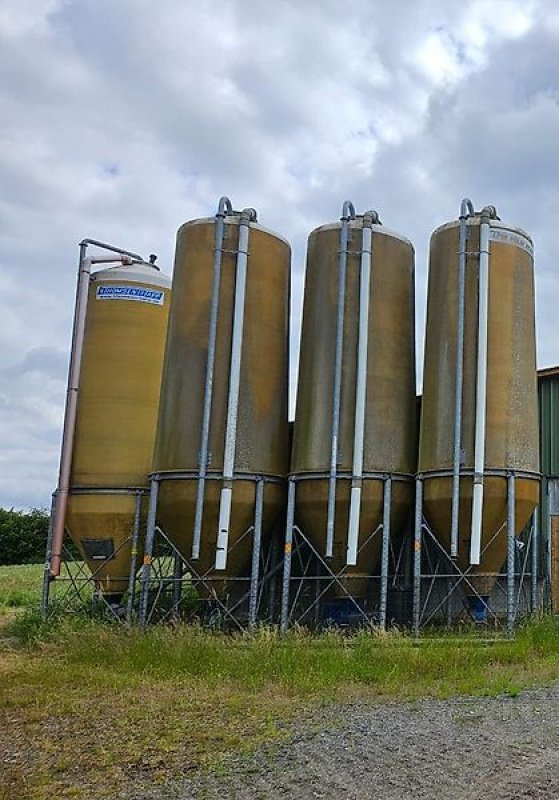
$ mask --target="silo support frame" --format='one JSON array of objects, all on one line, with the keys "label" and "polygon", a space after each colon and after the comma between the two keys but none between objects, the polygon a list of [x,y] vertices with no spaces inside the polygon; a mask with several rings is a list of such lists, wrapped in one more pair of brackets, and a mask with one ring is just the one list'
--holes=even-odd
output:
[{"label": "silo support frame", "polygon": [[[507,482],[507,518],[481,550],[481,556],[499,534],[506,530],[507,544],[505,571],[497,573],[472,573],[473,564],[463,571],[434,534],[423,514],[423,485],[425,479],[451,476],[453,471],[441,471],[425,473],[416,477],[416,499],[413,546],[412,632],[417,636],[426,625],[439,623],[444,613],[448,626],[466,614],[473,620],[472,612],[464,604],[462,590],[467,589],[469,595],[475,598],[492,623],[512,635],[514,627],[521,615],[538,615],[542,609],[542,598],[538,588],[537,552],[538,542],[537,509],[527,527],[525,541],[515,535],[515,487],[517,478],[539,479],[539,474],[498,470],[486,470],[486,475],[501,477]],[[501,605],[496,611],[476,587],[476,579],[486,577],[497,579],[491,596]],[[472,478],[473,470],[463,470],[460,477]],[[427,589],[422,592],[422,588],[426,583]],[[445,590],[441,590],[444,581]]]},{"label": "silo support frame", "polygon": [[[377,623],[384,630],[387,624],[388,592],[390,574],[395,573],[390,568],[391,561],[399,563],[401,559],[395,554],[391,534],[390,524],[392,505],[392,484],[394,480],[410,480],[408,476],[379,473],[364,473],[364,479],[383,480],[383,521],[364,538],[357,550],[357,555],[370,544],[374,537],[381,537],[380,573],[356,576],[358,580],[379,581],[379,594],[378,611],[373,616],[348,589],[353,579],[351,575],[346,574],[347,564],[338,572],[333,571],[329,557],[320,553],[305,532],[295,522],[295,513],[297,484],[303,480],[327,479],[329,474],[309,473],[290,477],[289,484],[287,515],[285,532],[280,631],[284,634],[291,624],[307,624],[311,618],[311,612],[315,612],[315,624],[319,615],[320,603],[330,589],[335,588],[355,611],[355,616],[361,619],[364,625]],[[313,598],[299,614],[297,608],[305,587],[312,584],[315,590]],[[298,558],[298,575],[293,575],[293,559],[296,554]],[[338,475],[337,480],[353,480],[351,475]],[[316,575],[309,574],[314,563]],[[402,551],[405,544],[402,539]]]},{"label": "silo support frame", "polygon": [[56,597],[56,607],[60,609],[73,609],[76,605],[88,614],[91,610],[92,600],[100,601],[111,618],[121,622],[125,620],[130,621],[131,608],[134,602],[135,582],[138,546],[141,527],[141,514],[142,498],[148,493],[145,488],[117,487],[75,487],[70,492],[70,496],[115,495],[135,495],[134,521],[130,534],[114,550],[113,557],[117,556],[124,548],[130,546],[131,552],[128,573],[112,580],[127,581],[128,588],[125,608],[115,606],[107,600],[102,591],[98,589],[97,583],[105,562],[101,562],[96,570],[90,572],[84,561],[76,559],[65,543],[66,533],[62,542],[61,555],[61,573],[54,581],[50,573],[50,553],[52,545],[53,525],[53,511],[57,501],[57,492],[53,494],[51,508],[51,521],[49,525],[41,601],[41,615],[44,620],[48,617],[53,600],[51,593],[52,585],[65,584],[65,590]]},{"label": "silo support frame", "polygon": [[[254,631],[265,603],[265,589],[267,588],[268,609],[267,616],[272,618],[275,601],[275,589],[274,585],[282,565],[275,562],[274,535],[269,543],[264,541],[263,519],[264,515],[264,494],[266,484],[283,482],[278,477],[237,474],[232,480],[252,481],[255,485],[254,516],[253,522],[231,546],[229,552],[245,542],[248,537],[252,537],[252,549],[250,575],[223,576],[211,568],[203,574],[193,559],[184,556],[157,522],[157,508],[161,484],[171,480],[196,480],[196,473],[178,471],[154,474],[151,478],[150,502],[146,532],[139,607],[139,622],[142,629],[154,621],[163,622],[177,615],[190,597],[181,590],[186,586],[202,588],[210,596],[199,601],[214,605],[213,619],[216,611],[224,620],[241,630],[246,627]],[[224,580],[232,586],[246,584],[249,588],[231,601],[222,599],[215,590],[215,583],[223,584]],[[154,554],[159,541],[163,541],[172,553],[172,574],[167,574],[164,564],[160,564]],[[170,586],[172,593],[171,608],[164,608],[162,600]],[[224,480],[221,475],[206,475],[206,480]],[[247,605],[246,616],[242,609]],[[155,589],[155,596],[149,597]]]}]

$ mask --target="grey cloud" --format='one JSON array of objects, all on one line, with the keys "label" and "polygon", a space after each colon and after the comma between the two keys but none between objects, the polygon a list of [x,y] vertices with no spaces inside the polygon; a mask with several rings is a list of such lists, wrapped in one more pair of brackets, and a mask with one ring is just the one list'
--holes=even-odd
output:
[{"label": "grey cloud", "polygon": [[553,259],[554,216],[559,207],[554,151],[558,123],[555,96],[558,69],[553,54],[557,34],[542,2],[443,4],[432,1],[379,3],[281,0],[273,5],[259,0],[248,7],[239,0],[194,3],[94,0],[29,0],[23,14],[20,0],[5,0],[0,18],[0,94],[6,122],[0,131],[0,310],[2,317],[0,364],[2,375],[0,434],[5,442],[0,469],[0,503],[45,504],[55,479],[78,242],[88,234],[145,253],[158,252],[162,269],[172,269],[175,230],[184,219],[212,214],[219,194],[230,193],[235,206],[257,206],[262,223],[286,236],[293,245],[294,326],[292,383],[295,375],[306,235],[316,226],[339,216],[342,201],[349,196],[360,210],[375,205],[386,224],[410,237],[416,246],[419,344],[422,338],[428,236],[438,224],[454,217],[462,194],[471,193],[478,202],[496,201],[506,219],[526,226],[535,235],[540,276],[540,357],[545,364],[555,359],[551,299],[557,288]]}]

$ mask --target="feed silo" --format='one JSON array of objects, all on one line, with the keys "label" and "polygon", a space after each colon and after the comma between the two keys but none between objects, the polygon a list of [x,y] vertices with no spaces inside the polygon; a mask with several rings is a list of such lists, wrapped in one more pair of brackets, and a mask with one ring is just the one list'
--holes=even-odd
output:
[{"label": "feed silo", "polygon": [[[129,255],[85,256],[86,244],[100,245],[87,239],[82,248],[59,482],[54,509],[54,532],[50,569],[53,578],[59,574],[64,529],[69,534],[89,568],[97,585],[107,599],[118,600],[128,586],[132,549],[132,535],[147,507],[141,498],[146,494],[153,453],[170,295],[170,281],[155,264]],[[91,272],[94,264],[105,264],[104,268]],[[115,251],[113,247],[102,245],[104,249]],[[106,263],[118,262],[114,267]]]},{"label": "feed silo", "polygon": [[[383,571],[386,579],[389,530],[397,531],[413,503],[413,478],[417,458],[415,390],[414,251],[410,241],[383,226],[374,210],[357,216],[350,201],[345,202],[340,222],[324,225],[311,232],[308,242],[298,388],[291,469],[288,529],[294,519],[336,579],[331,590],[344,603],[371,611],[376,587],[369,577],[376,575],[384,532]],[[381,623],[386,613],[386,582],[380,586]],[[290,530],[286,548],[292,547]]]},{"label": "feed silo", "polygon": [[[242,575],[251,557],[254,526],[266,534],[277,520],[285,505],[285,481],[288,469],[288,425],[287,412],[290,279],[290,247],[284,239],[259,225],[253,208],[234,212],[227,197],[221,199],[216,217],[188,221],[178,230],[170,315],[153,470],[153,484],[157,484],[152,516],[184,558],[190,573],[205,577],[197,587],[201,595],[222,594],[228,578]],[[153,524],[148,526],[147,543],[153,535]]]},{"label": "feed silo", "polygon": [[[424,513],[433,532],[465,578],[461,580],[471,609],[478,618],[483,618],[498,575],[508,555],[509,571],[514,560],[514,537],[522,531],[539,500],[538,408],[537,403],[533,247],[530,237],[523,230],[501,222],[491,205],[476,213],[469,200],[463,201],[460,219],[437,228],[431,238],[419,465]],[[507,524],[513,529],[507,539]]]}]

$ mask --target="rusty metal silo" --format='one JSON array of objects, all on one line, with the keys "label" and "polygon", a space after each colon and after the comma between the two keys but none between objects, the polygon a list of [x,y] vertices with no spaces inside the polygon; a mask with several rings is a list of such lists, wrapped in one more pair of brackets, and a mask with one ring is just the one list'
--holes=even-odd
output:
[{"label": "rusty metal silo", "polygon": [[[375,211],[356,217],[352,204],[346,201],[340,222],[316,228],[309,236],[305,288],[298,389],[290,485],[289,523],[295,520],[337,580],[333,584],[333,592],[370,613],[375,590],[368,578],[377,572],[382,543],[383,576],[386,580],[389,531],[399,529],[413,502],[413,476],[416,466],[415,353],[414,309],[414,251],[410,241],[382,226]],[[385,623],[387,582],[380,580],[380,622]],[[291,537],[288,529],[287,551],[290,555]],[[284,584],[284,627],[286,620]]]},{"label": "rusty metal silo", "polygon": [[[493,206],[476,213],[469,201],[463,201],[460,219],[436,229],[431,240],[419,464],[425,516],[436,537],[464,576],[461,581],[473,612],[482,618],[498,574],[508,556],[509,574],[514,557],[514,537],[522,531],[539,500],[538,408],[537,403],[533,247],[530,237],[523,231],[500,221]],[[514,588],[509,575],[508,593]],[[513,529],[507,539],[507,522]]]},{"label": "rusty metal silo", "polygon": [[251,527],[255,522],[262,532],[269,530],[284,508],[289,445],[287,411],[290,274],[290,247],[285,240],[257,224],[255,210],[233,211],[227,198],[221,200],[216,218],[190,220],[178,230],[171,306],[153,470],[152,491],[156,492],[153,508],[160,526],[196,574],[205,576],[198,591],[221,594],[228,578],[239,576],[250,560],[252,548]]}]

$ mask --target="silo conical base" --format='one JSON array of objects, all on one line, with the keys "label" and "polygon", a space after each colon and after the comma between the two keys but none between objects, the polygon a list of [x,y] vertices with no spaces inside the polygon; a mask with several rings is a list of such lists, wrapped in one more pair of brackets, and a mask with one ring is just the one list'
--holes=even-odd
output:
[{"label": "silo conical base", "polygon": [[[66,528],[72,540],[78,548],[92,575],[92,579],[103,594],[105,599],[111,598],[110,602],[117,602],[128,589],[132,554],[132,539],[135,519],[136,499],[134,494],[84,494],[71,495],[69,499],[66,520]],[[140,565],[143,553],[140,545],[136,563]]]},{"label": "silo conical base", "polygon": [[[253,540],[250,530],[255,518],[255,481],[238,479],[233,482],[233,498],[226,570],[215,570],[216,549],[219,517],[220,494],[223,484],[222,480],[207,480],[205,485],[203,521],[200,544],[200,554],[197,560],[192,560],[192,552],[197,486],[197,479],[183,480],[166,480],[162,475],[157,510],[157,520],[174,546],[205,580],[197,585],[197,591],[203,598],[215,593],[218,597],[231,590],[236,579],[249,575]],[[263,532],[267,533],[277,521],[285,505],[285,489],[280,483],[265,483],[264,494]]]},{"label": "silo conical base", "polygon": [[[465,586],[466,595],[490,597],[507,556],[507,477],[489,476],[484,479],[484,500],[480,565],[470,565],[470,539],[473,478],[462,476],[460,484],[459,540],[457,565],[462,573],[467,573],[470,586]],[[451,538],[452,477],[438,477],[424,480],[424,513],[431,527],[446,552],[450,554]],[[515,478],[515,535],[520,534],[528,522],[539,500],[539,479]]]}]

